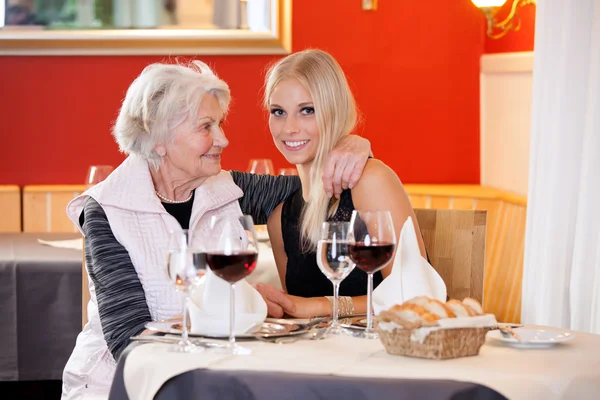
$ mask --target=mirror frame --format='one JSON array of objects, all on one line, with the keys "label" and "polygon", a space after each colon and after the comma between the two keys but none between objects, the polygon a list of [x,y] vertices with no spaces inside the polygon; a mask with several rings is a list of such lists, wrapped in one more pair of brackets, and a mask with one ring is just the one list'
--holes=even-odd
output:
[{"label": "mirror frame", "polygon": [[272,15],[272,24],[274,28],[271,32],[251,32],[243,30],[173,30],[169,29],[105,30],[30,30],[20,29],[0,30],[0,56],[13,55],[46,55],[50,56],[63,55],[198,55],[287,54],[291,53],[292,12],[292,0],[271,0],[274,11]]}]

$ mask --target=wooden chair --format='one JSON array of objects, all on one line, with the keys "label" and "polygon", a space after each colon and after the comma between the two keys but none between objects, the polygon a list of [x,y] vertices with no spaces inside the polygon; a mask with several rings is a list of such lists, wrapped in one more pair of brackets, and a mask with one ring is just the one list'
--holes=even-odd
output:
[{"label": "wooden chair", "polygon": [[414,209],[416,216],[423,237],[424,243],[432,265],[441,276],[446,285],[448,297],[460,300],[466,297],[472,297],[483,303],[486,226],[486,211],[478,210],[422,209]]}]

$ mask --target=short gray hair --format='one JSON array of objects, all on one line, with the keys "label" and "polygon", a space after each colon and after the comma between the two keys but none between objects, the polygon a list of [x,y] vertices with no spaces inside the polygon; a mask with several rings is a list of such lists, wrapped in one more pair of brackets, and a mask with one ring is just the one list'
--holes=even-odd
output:
[{"label": "short gray hair", "polygon": [[157,169],[163,158],[153,149],[156,144],[168,142],[172,137],[172,131],[189,117],[196,120],[199,104],[206,93],[215,95],[223,112],[227,112],[231,97],[228,85],[222,80],[205,64],[199,61],[193,61],[187,64],[173,64],[157,63],[147,66],[129,87],[112,132],[122,152],[126,154],[136,154],[146,159],[151,166]]}]

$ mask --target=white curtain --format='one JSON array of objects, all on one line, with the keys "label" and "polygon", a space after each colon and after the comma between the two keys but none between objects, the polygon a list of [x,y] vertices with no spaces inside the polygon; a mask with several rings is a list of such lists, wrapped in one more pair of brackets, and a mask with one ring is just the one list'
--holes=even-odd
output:
[{"label": "white curtain", "polygon": [[539,0],[537,6],[530,162],[529,191],[523,284],[522,322],[555,326],[596,333],[600,333],[600,0]]}]

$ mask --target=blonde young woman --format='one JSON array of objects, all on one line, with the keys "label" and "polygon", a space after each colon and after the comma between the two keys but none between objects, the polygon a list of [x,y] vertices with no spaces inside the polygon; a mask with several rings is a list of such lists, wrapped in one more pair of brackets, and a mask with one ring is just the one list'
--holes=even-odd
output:
[{"label": "blonde young woman", "polygon": [[[323,221],[349,221],[353,209],[390,210],[397,235],[409,215],[416,221],[410,202],[397,175],[381,161],[370,158],[356,186],[343,191],[339,197],[332,198],[326,193],[321,179],[327,154],[341,140],[351,133],[357,121],[357,110],[355,101],[341,67],[331,55],[319,50],[308,50],[293,54],[281,60],[270,69],[266,77],[265,104],[270,114],[269,125],[276,146],[289,162],[296,165],[303,186],[274,210],[268,221],[268,229],[282,285],[292,306],[281,305],[286,313],[298,317],[322,316],[331,314],[331,304],[325,297],[333,294],[332,284],[321,272],[317,265],[315,251]],[[366,313],[367,275],[359,269],[355,269],[341,284],[339,296],[347,296],[343,301],[352,302],[355,313]],[[391,271],[391,263],[374,276],[374,285],[379,284]],[[260,292],[266,297],[275,289],[260,284]],[[419,234],[419,243],[423,256],[426,252]]]}]

